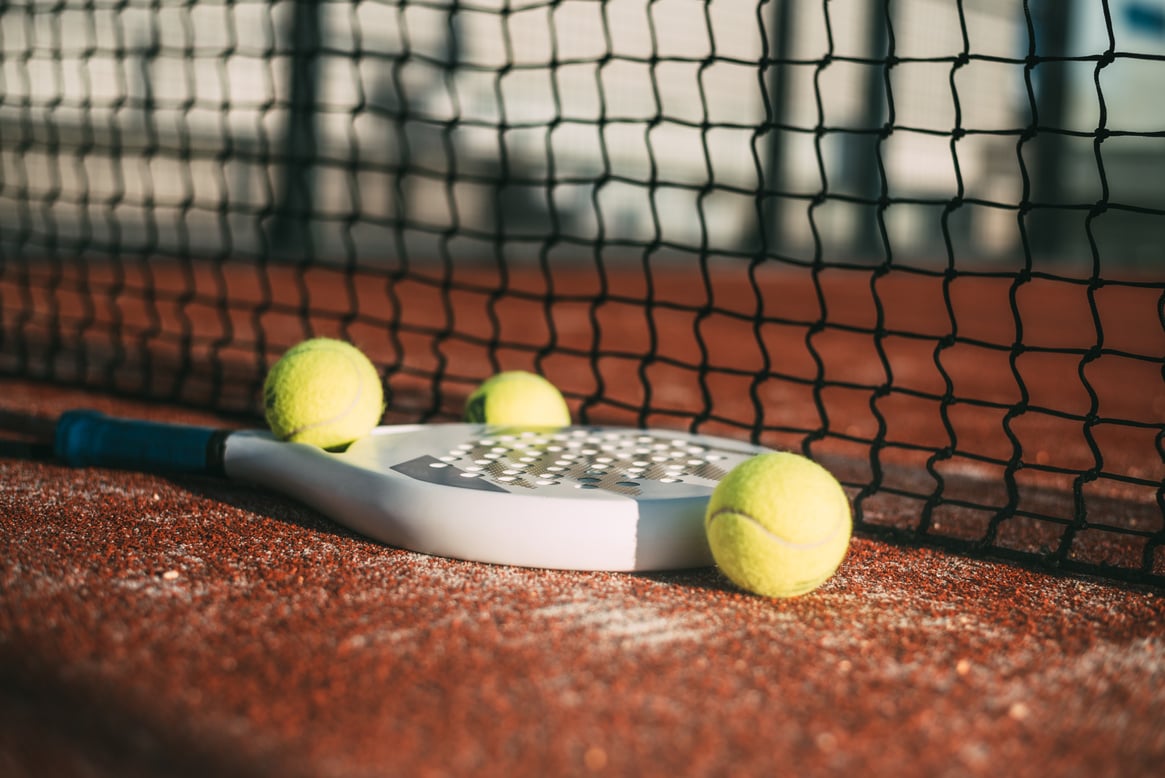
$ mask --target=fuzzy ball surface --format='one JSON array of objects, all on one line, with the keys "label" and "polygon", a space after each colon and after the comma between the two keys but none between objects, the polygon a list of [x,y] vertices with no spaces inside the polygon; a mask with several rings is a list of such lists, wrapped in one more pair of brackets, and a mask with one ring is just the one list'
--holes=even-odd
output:
[{"label": "fuzzy ball surface", "polygon": [[265,414],[270,430],[281,440],[311,444],[326,449],[340,448],[367,434],[379,423],[384,411],[384,393],[379,374],[369,359],[353,344],[330,338],[314,338],[300,343],[288,350],[270,369],[264,384]]},{"label": "fuzzy ball surface", "polygon": [[843,561],[852,535],[852,515],[849,500],[840,483],[826,468],[803,456],[788,452],[771,452],[755,456],[734,467],[714,489],[705,514],[705,529],[716,564],[731,581],[743,589],[766,597],[787,598],[811,592],[831,577]]},{"label": "fuzzy ball surface", "polygon": [[499,426],[549,427],[562,427],[571,425],[570,410],[561,393],[551,382],[542,376],[524,371],[506,371],[495,375],[483,382],[468,398],[465,409],[465,421],[472,423],[481,423]]}]

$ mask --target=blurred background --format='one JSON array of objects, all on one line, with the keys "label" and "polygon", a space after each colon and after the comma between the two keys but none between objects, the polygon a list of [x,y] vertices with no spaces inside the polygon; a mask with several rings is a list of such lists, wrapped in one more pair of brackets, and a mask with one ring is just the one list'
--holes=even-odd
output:
[{"label": "blurred background", "polygon": [[4,0],[0,13],[0,250],[24,255],[68,251],[241,260],[274,257],[353,263],[508,260],[643,253],[729,255],[1016,270],[1025,266],[1071,275],[1160,273],[1165,235],[1165,0],[894,0],[885,4],[847,0],[432,0],[412,1],[203,0],[181,4],[139,0]]}]

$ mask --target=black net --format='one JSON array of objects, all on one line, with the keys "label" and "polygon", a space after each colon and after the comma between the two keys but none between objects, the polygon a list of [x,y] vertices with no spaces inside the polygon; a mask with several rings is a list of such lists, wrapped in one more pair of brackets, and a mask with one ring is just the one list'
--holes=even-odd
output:
[{"label": "black net", "polygon": [[310,2],[306,0],[9,0],[0,6],[0,372],[257,416],[264,370],[283,349],[311,334],[352,339],[382,367],[390,398],[388,422],[454,419],[473,385],[497,369],[535,369],[561,385],[580,421],[684,427],[799,449],[830,462],[854,493],[859,530],[1159,584],[1165,577],[1165,103],[1157,98],[1165,68],[1165,3],[1160,0],[950,0],[535,0]]}]

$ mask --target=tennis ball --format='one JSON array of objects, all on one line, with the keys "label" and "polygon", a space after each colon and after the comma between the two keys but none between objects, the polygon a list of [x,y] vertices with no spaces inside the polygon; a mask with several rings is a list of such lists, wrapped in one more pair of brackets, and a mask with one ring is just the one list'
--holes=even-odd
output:
[{"label": "tennis ball", "polygon": [[483,382],[468,398],[465,409],[465,421],[473,423],[482,423],[500,426],[556,427],[570,426],[571,422],[570,411],[561,393],[551,382],[541,376],[523,371],[507,371],[495,375]]},{"label": "tennis ball", "polygon": [[300,343],[288,350],[273,366],[266,377],[264,389],[266,419],[273,433],[282,440],[311,444],[326,449],[339,448],[367,434],[380,420],[384,411],[383,387],[376,369],[361,351],[349,343],[328,338],[314,338]]},{"label": "tennis ball", "polygon": [[837,570],[846,553],[853,528],[849,500],[837,479],[826,469],[808,458],[790,452],[773,452],[756,455],[733,468],[714,489],[705,514],[705,529],[715,562],[728,578],[743,589],[769,597],[791,597],[807,593],[821,585]]}]

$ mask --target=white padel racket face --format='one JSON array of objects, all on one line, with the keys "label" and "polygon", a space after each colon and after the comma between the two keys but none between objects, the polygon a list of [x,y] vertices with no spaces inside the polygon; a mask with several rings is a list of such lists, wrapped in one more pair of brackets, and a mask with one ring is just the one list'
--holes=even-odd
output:
[{"label": "white padel racket face", "polygon": [[[573,427],[551,430],[522,430],[463,424],[382,428],[352,444],[344,453],[319,455],[345,467],[336,470],[323,462],[304,471],[295,488],[280,487],[356,531],[395,546],[453,558],[534,567],[597,570],[655,570],[704,566],[712,563],[702,524],[707,501],[718,481],[739,462],[766,450],[728,439],[667,431],[604,427]],[[227,465],[237,475],[264,482],[263,474],[237,465],[228,442]]]}]

